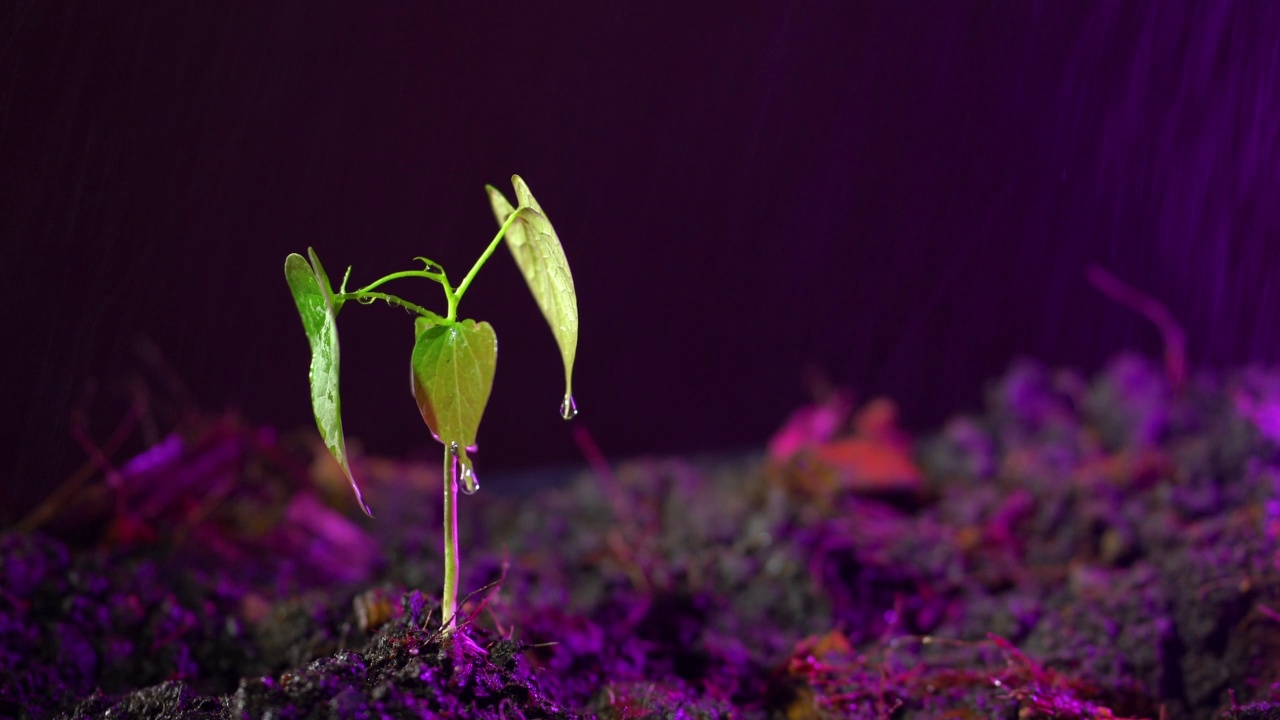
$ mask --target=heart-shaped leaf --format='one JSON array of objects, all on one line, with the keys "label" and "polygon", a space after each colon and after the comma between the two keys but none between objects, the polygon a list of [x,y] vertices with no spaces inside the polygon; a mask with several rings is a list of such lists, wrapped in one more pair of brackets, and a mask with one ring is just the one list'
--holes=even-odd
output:
[{"label": "heart-shaped leaf", "polygon": [[[415,323],[416,339],[411,362],[412,390],[424,420],[434,436],[448,448],[457,445],[458,460],[469,468],[466,450],[474,448],[479,424],[489,397],[496,367],[497,341],[492,327],[486,322],[477,323],[471,320],[442,324],[420,316]],[[465,472],[463,478],[469,491],[474,491],[474,474]]]},{"label": "heart-shaped leaf", "polygon": [[299,254],[290,254],[285,261],[285,275],[303,323],[312,351],[309,376],[313,411],[323,442],[340,465],[354,492],[363,512],[373,517],[349,468],[342,428],[339,389],[339,346],[335,320],[340,301],[336,303],[329,281],[314,251],[308,248],[310,264]]},{"label": "heart-shaped leaf", "polygon": [[566,257],[555,230],[523,180],[516,174],[512,180],[519,206],[515,209],[498,189],[486,186],[494,214],[500,226],[514,213],[519,214],[505,235],[506,242],[535,299],[551,328],[561,352],[565,371],[566,390],[561,412],[567,419],[576,414],[572,393],[572,373],[578,338],[578,310],[573,279]]}]

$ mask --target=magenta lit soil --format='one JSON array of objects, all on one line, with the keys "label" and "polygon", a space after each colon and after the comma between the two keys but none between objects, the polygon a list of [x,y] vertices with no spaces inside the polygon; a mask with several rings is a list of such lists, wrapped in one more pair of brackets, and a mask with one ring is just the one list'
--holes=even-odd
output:
[{"label": "magenta lit soil", "polygon": [[377,520],[367,521],[351,503],[342,473],[312,437],[280,438],[229,419],[196,422],[122,469],[113,486],[90,483],[37,531],[0,535],[0,716],[47,718],[455,717],[460,718],[1280,718],[1280,574],[1279,374],[1258,370],[1192,378],[1175,393],[1156,364],[1126,355],[1092,379],[1023,362],[990,387],[985,412],[959,416],[934,433],[912,439],[895,428],[891,403],[838,398],[795,415],[765,455],[693,461],[673,458],[631,460],[523,494],[486,489],[460,502],[460,613],[468,625],[452,639],[441,634],[439,467],[355,458]]}]

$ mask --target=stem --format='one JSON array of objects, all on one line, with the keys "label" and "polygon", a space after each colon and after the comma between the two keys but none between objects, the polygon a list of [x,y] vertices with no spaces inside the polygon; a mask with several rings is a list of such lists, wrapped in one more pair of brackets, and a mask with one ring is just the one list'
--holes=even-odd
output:
[{"label": "stem", "polygon": [[454,633],[459,567],[457,533],[457,507],[456,502],[458,493],[456,452],[452,446],[446,446],[443,477],[444,491],[444,565],[445,573],[442,597],[442,633],[447,637]]},{"label": "stem", "polygon": [[446,285],[445,290],[447,302],[447,313],[445,319],[446,324],[456,321],[457,311],[459,296],[456,292],[452,290]]},{"label": "stem", "polygon": [[350,293],[343,293],[336,296],[344,301],[351,300],[360,301],[363,297],[375,300],[382,300],[390,305],[397,305],[429,319],[439,320],[438,315],[418,305],[389,294],[360,290]]},{"label": "stem", "polygon": [[403,271],[390,274],[381,278],[366,286],[354,291],[354,294],[362,293],[373,289],[392,280],[409,277],[423,277],[444,284],[447,288],[447,280],[442,269],[441,273],[435,273],[424,270],[422,271]]},{"label": "stem", "polygon": [[452,311],[458,301],[462,296],[479,270],[491,255],[521,213],[518,209],[509,215],[494,238],[453,293],[453,299],[449,319],[455,319]]},{"label": "stem", "polygon": [[[350,293],[345,292],[346,277],[344,277],[342,291],[334,297],[341,300],[368,298],[381,299],[392,305],[399,305],[433,321],[441,321],[440,316],[417,305],[388,294],[370,292],[375,288],[396,279],[415,277],[426,278],[442,284],[448,303],[447,321],[453,321],[456,314],[457,296],[450,286],[444,269],[440,268],[438,273],[426,270],[416,271],[401,271],[384,276],[370,284]],[[431,267],[435,264],[425,258],[417,258]],[[350,267],[346,273],[350,275]]]}]

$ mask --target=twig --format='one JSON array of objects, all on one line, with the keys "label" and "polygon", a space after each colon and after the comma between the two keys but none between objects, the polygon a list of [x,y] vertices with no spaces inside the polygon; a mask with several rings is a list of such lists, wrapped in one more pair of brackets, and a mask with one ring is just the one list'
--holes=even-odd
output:
[{"label": "twig", "polygon": [[148,408],[145,390],[137,389],[134,394],[134,402],[106,442],[99,446],[92,443],[85,429],[85,411],[82,405],[92,397],[92,386],[85,388],[86,397],[79,406],[72,411],[70,422],[72,434],[91,457],[62,482],[56,490],[17,523],[16,528],[23,532],[32,532],[48,522],[72,499],[89,479],[100,469],[109,474],[116,472],[109,460],[120,448],[133,432]]},{"label": "twig", "polygon": [[1095,264],[1086,269],[1086,277],[1095,288],[1112,300],[1142,315],[1155,325],[1161,335],[1164,347],[1164,360],[1166,376],[1173,390],[1178,392],[1184,387],[1186,379],[1186,334],[1164,305],[1152,297],[1130,286],[1100,266]]},{"label": "twig", "polygon": [[616,518],[621,521],[627,516],[626,505],[620,484],[610,465],[585,424],[579,422],[574,424],[571,433],[576,444],[604,489],[607,500]]}]

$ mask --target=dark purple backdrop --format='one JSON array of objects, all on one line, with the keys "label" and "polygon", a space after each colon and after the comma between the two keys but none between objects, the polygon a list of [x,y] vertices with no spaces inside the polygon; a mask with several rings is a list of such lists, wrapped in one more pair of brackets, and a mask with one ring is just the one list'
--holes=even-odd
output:
[{"label": "dark purple backdrop", "polygon": [[[528,3],[459,11],[465,3],[164,2],[62,3],[16,0],[0,8],[0,275],[3,304],[3,486],[6,518],[83,461],[66,420],[89,380],[97,380],[93,431],[104,436],[119,416],[138,337],[152,339],[207,409],[239,408],[249,420],[288,429],[309,423],[306,343],[281,273],[284,255],[314,245],[334,275],[354,263],[356,282],[412,266],[413,255],[431,256],[460,278],[495,230],[482,186],[523,174],[556,224],[576,274],[582,327],[576,387],[584,421],[610,456],[757,446],[806,395],[801,371],[812,364],[863,394],[888,393],[901,402],[907,424],[920,428],[980,402],[982,384],[1020,354],[1092,368],[1124,346],[1158,352],[1158,336],[1143,320],[1101,298],[1082,278],[1094,260],[1165,301],[1188,328],[1192,361],[1202,367],[1276,358],[1280,350],[1280,74],[1276,3],[735,3],[720,12],[696,3]],[[493,322],[502,346],[494,395],[480,434],[479,472],[575,460],[578,455],[558,414],[559,354],[506,252],[500,250],[463,302],[461,314]],[[404,454],[431,444],[408,392],[409,319],[382,306],[344,310],[341,320],[346,428],[375,453]],[[403,283],[404,295],[438,307],[436,288]]]}]

